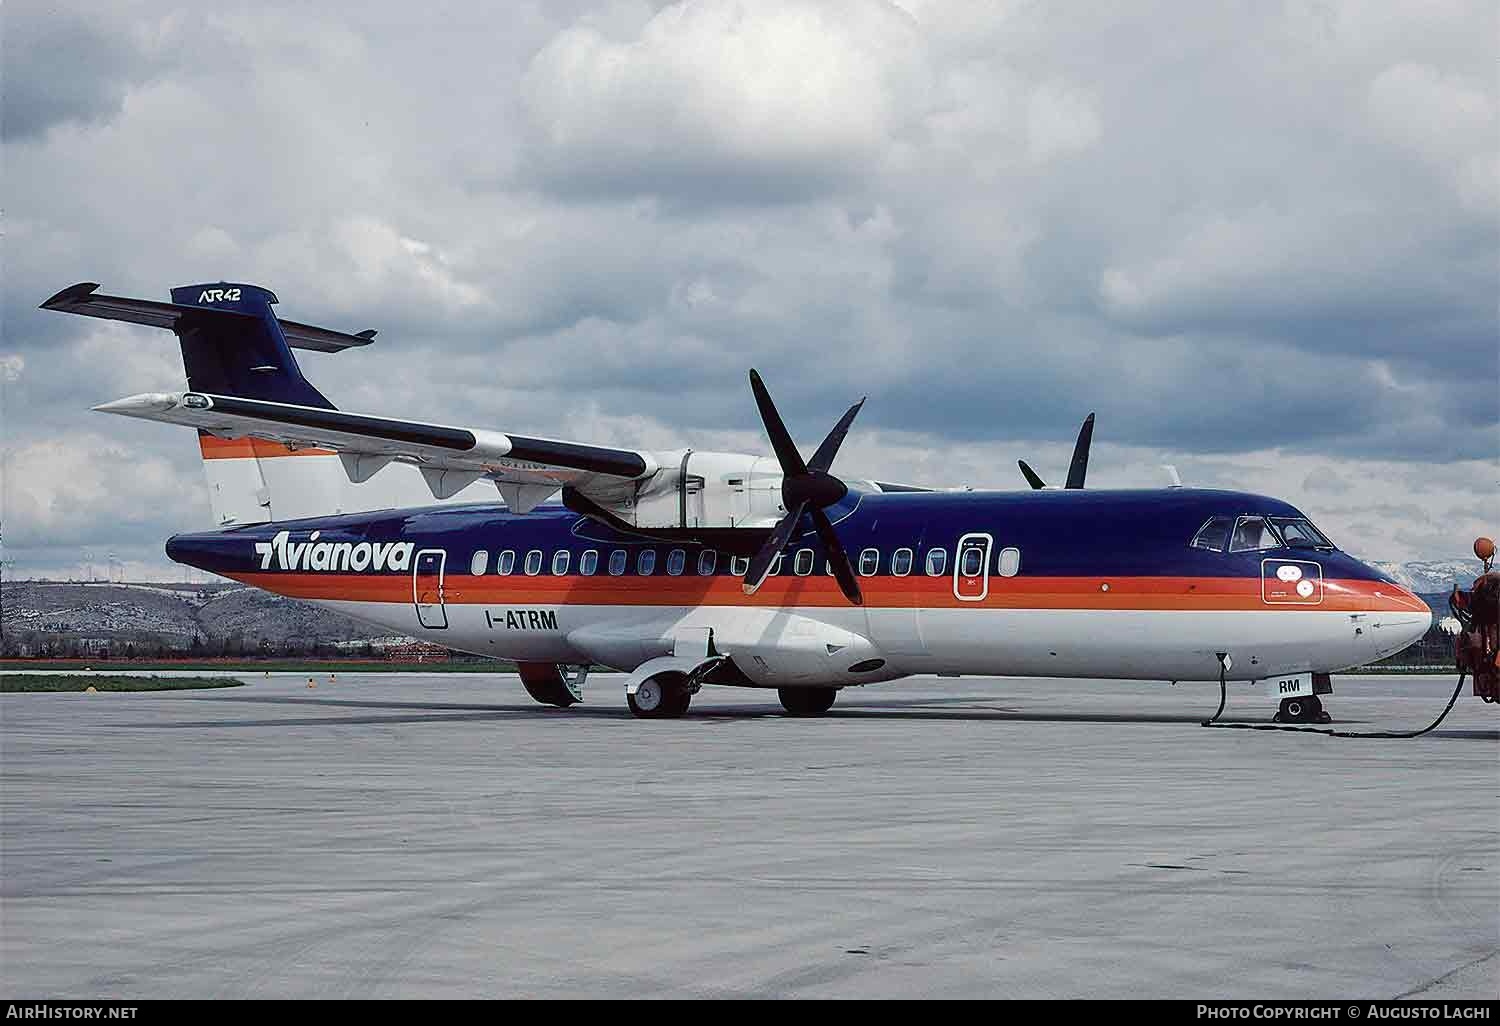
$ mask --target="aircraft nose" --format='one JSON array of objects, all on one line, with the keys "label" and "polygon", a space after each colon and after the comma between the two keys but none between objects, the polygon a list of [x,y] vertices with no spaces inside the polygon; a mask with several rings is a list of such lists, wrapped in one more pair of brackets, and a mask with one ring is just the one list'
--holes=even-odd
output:
[{"label": "aircraft nose", "polygon": [[1423,600],[1403,586],[1383,580],[1374,590],[1372,611],[1382,639],[1383,654],[1398,652],[1425,636],[1434,620],[1432,611]]}]

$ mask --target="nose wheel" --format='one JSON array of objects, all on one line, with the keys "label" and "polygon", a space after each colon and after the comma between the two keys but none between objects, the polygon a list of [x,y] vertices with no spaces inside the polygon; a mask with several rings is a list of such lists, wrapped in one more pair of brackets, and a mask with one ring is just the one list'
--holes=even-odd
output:
[{"label": "nose wheel", "polygon": [[1307,697],[1293,697],[1282,700],[1278,711],[1273,718],[1274,723],[1331,723],[1331,717],[1323,708],[1321,701],[1316,695]]}]

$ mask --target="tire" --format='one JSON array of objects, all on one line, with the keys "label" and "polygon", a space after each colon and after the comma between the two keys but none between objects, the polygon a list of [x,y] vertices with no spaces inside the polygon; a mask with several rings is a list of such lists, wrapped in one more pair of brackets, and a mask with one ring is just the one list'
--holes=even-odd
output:
[{"label": "tire", "polygon": [[680,673],[659,673],[641,682],[635,694],[627,694],[627,703],[633,715],[645,719],[661,719],[678,718],[685,714],[690,704],[691,695],[684,686],[687,677]]},{"label": "tire", "polygon": [[825,714],[834,703],[838,689],[829,687],[800,687],[796,688],[778,688],[778,697],[786,712],[792,716],[813,716]]},{"label": "tire", "polygon": [[1315,697],[1296,697],[1283,700],[1277,716],[1277,722],[1305,723],[1321,722],[1320,717],[1326,715],[1323,711],[1321,701]]},{"label": "tire", "polygon": [[565,708],[577,703],[579,699],[575,697],[565,682],[562,667],[555,664],[527,663],[523,662],[518,665],[518,672],[524,688],[529,695],[540,704],[561,708]]}]

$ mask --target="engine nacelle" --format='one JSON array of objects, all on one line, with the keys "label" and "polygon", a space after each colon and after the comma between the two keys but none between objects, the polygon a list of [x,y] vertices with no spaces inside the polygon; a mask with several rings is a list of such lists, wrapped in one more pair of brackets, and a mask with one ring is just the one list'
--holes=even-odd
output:
[{"label": "engine nacelle", "polygon": [[744,454],[686,450],[653,454],[661,468],[648,479],[582,491],[585,496],[628,525],[644,529],[771,527],[783,514],[781,495],[782,474],[775,459]]},{"label": "engine nacelle", "polygon": [[882,652],[868,639],[844,628],[805,616],[767,610],[743,610],[738,616],[724,617],[714,631],[716,649],[730,656],[738,669],[754,683],[766,686],[798,684],[840,685],[890,679],[899,675],[889,670]]}]

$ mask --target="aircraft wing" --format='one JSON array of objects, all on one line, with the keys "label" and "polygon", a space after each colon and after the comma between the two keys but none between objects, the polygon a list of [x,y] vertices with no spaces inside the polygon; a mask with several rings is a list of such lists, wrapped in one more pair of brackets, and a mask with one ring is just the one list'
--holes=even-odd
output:
[{"label": "aircraft wing", "polygon": [[338,410],[195,392],[140,394],[97,406],[98,411],[192,427],[224,438],[256,437],[295,447],[332,450],[340,455],[351,481],[362,482],[393,461],[418,465],[435,497],[446,498],[481,478],[493,480],[510,508],[524,513],[564,485],[596,493],[651,476],[659,467],[649,453],[470,428],[367,415]]}]

